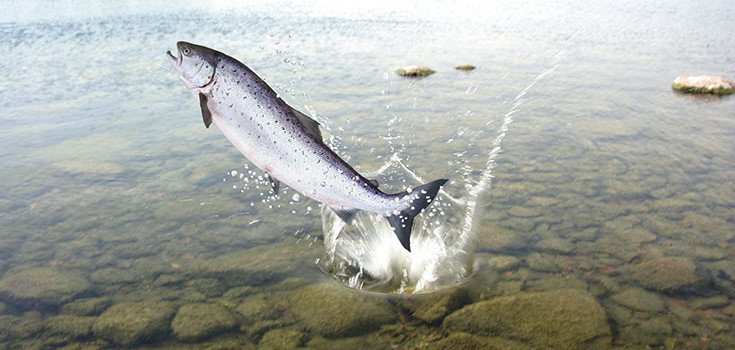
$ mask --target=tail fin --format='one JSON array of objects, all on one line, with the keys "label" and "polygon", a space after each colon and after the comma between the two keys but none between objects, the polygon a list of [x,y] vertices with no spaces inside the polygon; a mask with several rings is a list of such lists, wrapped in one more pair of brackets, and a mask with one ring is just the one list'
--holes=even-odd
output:
[{"label": "tail fin", "polygon": [[449,180],[445,179],[439,179],[413,189],[410,193],[406,192],[400,193],[395,195],[401,197],[408,196],[412,197],[410,204],[407,208],[403,210],[397,215],[392,215],[387,217],[388,220],[400,242],[405,249],[410,251],[410,236],[415,216],[422,212],[434,199],[438,192],[441,186]]}]

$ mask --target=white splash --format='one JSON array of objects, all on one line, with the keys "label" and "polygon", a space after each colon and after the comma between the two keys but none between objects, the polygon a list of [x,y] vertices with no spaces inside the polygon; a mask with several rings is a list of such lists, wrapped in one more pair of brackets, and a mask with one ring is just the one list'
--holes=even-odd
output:
[{"label": "white splash", "polygon": [[[320,259],[320,265],[325,272],[352,288],[398,293],[411,293],[428,292],[459,283],[472,272],[471,238],[478,199],[491,187],[497,157],[502,151],[502,143],[508,132],[514,115],[526,100],[526,95],[539,81],[555,70],[564,54],[561,50],[549,66],[516,95],[510,108],[502,117],[502,123],[497,129],[482,172],[478,179],[466,179],[466,194],[460,198],[454,198],[442,190],[428,209],[416,218],[411,239],[412,252],[408,252],[400,245],[386,219],[377,215],[360,212],[350,226],[346,225],[328,208],[323,206],[321,211],[326,253],[325,259]],[[398,181],[414,185],[427,182],[406,167],[398,155],[394,154],[380,169],[366,176],[376,178],[382,185]]]}]

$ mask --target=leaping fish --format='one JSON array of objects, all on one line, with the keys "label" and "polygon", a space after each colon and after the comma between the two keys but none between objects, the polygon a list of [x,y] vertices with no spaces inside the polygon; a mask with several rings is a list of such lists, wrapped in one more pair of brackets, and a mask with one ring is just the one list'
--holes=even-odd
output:
[{"label": "leaping fish", "polygon": [[225,54],[206,47],[185,42],[177,42],[177,55],[167,52],[171,64],[185,85],[198,99],[205,127],[215,124],[228,140],[253,164],[265,172],[269,179],[273,192],[277,195],[281,182],[301,193],[329,207],[347,224],[351,223],[356,213],[361,210],[379,214],[387,218],[402,246],[410,252],[410,236],[414,218],[433,201],[439,190],[448,180],[439,179],[401,193],[389,194],[380,191],[376,182],[366,179],[333,151],[322,140],[319,123],[285,103],[270,86],[244,64]]}]

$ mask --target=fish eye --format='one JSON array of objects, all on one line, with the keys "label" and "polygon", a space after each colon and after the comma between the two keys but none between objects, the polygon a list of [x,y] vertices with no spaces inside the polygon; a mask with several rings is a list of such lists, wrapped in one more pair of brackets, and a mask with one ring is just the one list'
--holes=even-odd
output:
[{"label": "fish eye", "polygon": [[188,48],[184,48],[182,51],[183,54],[187,56],[191,53],[191,50],[187,47]]}]

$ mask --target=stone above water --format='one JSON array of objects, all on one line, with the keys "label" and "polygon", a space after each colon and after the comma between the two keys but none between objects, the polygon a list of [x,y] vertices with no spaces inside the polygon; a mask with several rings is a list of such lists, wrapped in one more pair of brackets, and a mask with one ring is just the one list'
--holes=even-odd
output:
[{"label": "stone above water", "polygon": [[466,71],[471,71],[476,69],[476,67],[472,65],[460,65],[454,67],[455,70]]},{"label": "stone above water", "polygon": [[408,77],[423,77],[428,76],[435,73],[435,71],[428,67],[421,65],[412,65],[408,66],[399,68],[395,71],[399,76]]},{"label": "stone above water", "polygon": [[387,300],[382,297],[353,290],[331,283],[323,283],[305,287],[290,293],[286,298],[289,306],[286,311],[294,317],[305,329],[327,337],[341,337],[357,335],[367,333],[376,329],[381,325],[395,321],[396,316]]},{"label": "stone above water", "polygon": [[41,267],[36,267],[32,268],[22,269],[12,271],[6,274],[0,281],[0,294],[3,294],[16,303],[58,305],[70,300],[75,296],[86,291],[89,287],[88,281],[81,275],[75,272],[53,268]]},{"label": "stone above water", "polygon": [[735,90],[735,84],[732,82],[720,76],[678,76],[672,84],[672,89],[676,91],[688,93],[706,94],[725,95],[732,94]]},{"label": "stone above water", "polygon": [[233,329],[237,327],[238,323],[231,313],[217,304],[205,303],[191,304],[182,306],[178,311],[171,324],[173,332],[177,339],[186,342],[196,342]]},{"label": "stone above water", "polygon": [[152,338],[168,334],[169,330],[169,323],[174,313],[175,309],[173,304],[168,302],[154,301],[146,301],[142,302],[124,302],[113,305],[100,315],[95,321],[93,327],[93,331],[96,336],[109,340],[119,345],[130,346]]},{"label": "stone above water", "polygon": [[443,329],[452,332],[466,332],[478,335],[495,336],[516,340],[526,341],[535,347],[553,349],[581,349],[602,348],[610,343],[611,333],[604,310],[590,293],[580,290],[568,289],[534,293],[523,293],[476,303],[465,307],[447,316],[443,323]]}]

